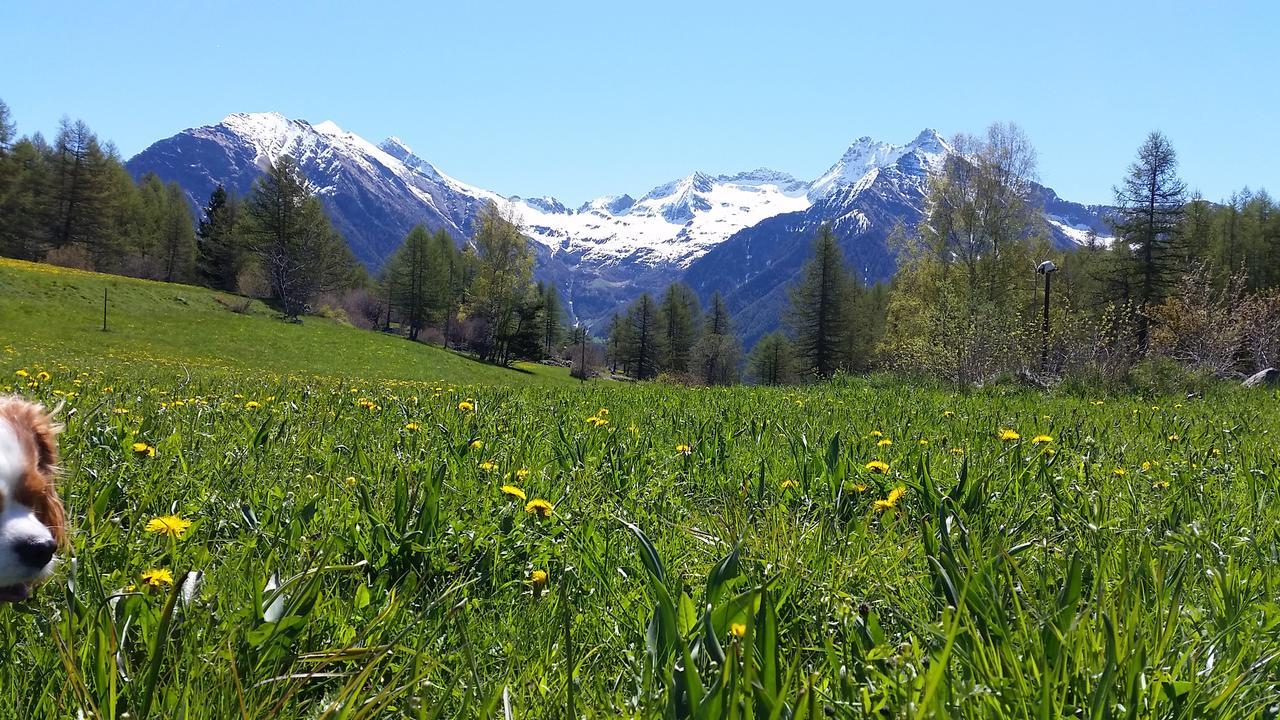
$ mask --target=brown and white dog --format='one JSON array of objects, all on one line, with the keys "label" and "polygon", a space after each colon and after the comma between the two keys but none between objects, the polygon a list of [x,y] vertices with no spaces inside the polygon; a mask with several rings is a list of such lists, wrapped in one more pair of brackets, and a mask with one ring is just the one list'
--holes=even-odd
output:
[{"label": "brown and white dog", "polygon": [[15,602],[27,599],[33,586],[51,575],[55,564],[54,554],[65,538],[63,507],[54,485],[57,461],[56,435],[61,429],[42,407],[18,398],[0,397],[0,601]]}]

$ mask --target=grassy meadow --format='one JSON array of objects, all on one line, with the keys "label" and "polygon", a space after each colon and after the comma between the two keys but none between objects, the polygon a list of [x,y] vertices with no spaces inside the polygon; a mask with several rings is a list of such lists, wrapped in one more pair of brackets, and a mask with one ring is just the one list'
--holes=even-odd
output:
[{"label": "grassy meadow", "polygon": [[[910,718],[1272,718],[1280,706],[1280,393],[1222,388],[1196,398],[1043,395],[1000,387],[964,394],[875,377],[793,389],[688,389],[655,384],[573,383],[562,373],[499,371],[451,354],[316,319],[297,326],[225,310],[205,291],[4,263],[0,265],[0,389],[64,408],[62,491],[72,527],[71,557],[27,604],[0,607],[0,717],[343,718]],[[119,325],[102,334],[93,321],[104,282],[121,304]]]}]

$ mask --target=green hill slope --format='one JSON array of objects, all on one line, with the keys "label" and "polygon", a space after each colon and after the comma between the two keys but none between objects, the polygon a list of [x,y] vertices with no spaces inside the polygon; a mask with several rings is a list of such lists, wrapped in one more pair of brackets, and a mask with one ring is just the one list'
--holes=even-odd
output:
[{"label": "green hill slope", "polygon": [[[374,379],[436,380],[492,384],[555,384],[572,382],[565,369],[529,364],[507,369],[486,365],[452,352],[320,318],[307,318],[301,325],[279,321],[268,307],[256,302],[243,314],[229,309],[243,299],[198,287],[132,279],[0,258],[0,342],[29,354],[45,355],[51,360],[112,358],[147,359],[155,362],[187,366],[346,376]],[[108,293],[108,331],[102,332],[103,292]]]}]

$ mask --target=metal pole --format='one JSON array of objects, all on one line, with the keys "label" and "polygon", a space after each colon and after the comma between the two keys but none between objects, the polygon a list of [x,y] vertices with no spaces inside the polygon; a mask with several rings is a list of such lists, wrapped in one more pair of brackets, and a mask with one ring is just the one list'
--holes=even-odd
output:
[{"label": "metal pole", "polygon": [[1050,319],[1049,312],[1050,308],[1051,272],[1045,272],[1045,286],[1043,312],[1042,333],[1042,346],[1041,367],[1043,373],[1048,371],[1049,338],[1050,328]]}]

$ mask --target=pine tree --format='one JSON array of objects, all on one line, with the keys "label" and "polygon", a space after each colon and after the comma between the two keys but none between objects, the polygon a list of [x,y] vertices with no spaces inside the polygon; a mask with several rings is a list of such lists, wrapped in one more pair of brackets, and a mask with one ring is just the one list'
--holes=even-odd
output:
[{"label": "pine tree", "polygon": [[108,263],[110,248],[105,246],[103,232],[106,200],[103,184],[107,160],[96,137],[83,121],[72,122],[64,116],[52,148],[51,175],[45,215],[48,222],[51,246],[59,248],[75,244],[84,248],[93,260],[95,267],[102,268]]},{"label": "pine tree", "polygon": [[687,286],[681,283],[672,283],[665,291],[659,307],[659,323],[661,339],[661,357],[658,363],[663,371],[684,375],[689,372],[692,352],[698,338],[698,325],[700,321],[700,309],[696,294]]},{"label": "pine tree", "polygon": [[736,383],[738,379],[741,356],[741,346],[733,331],[731,318],[726,303],[718,291],[712,296],[708,309],[702,335],[695,347],[694,354],[702,381],[710,385],[726,385]]},{"label": "pine tree", "polygon": [[792,345],[788,338],[780,331],[775,331],[759,340],[749,355],[748,364],[751,377],[758,384],[775,385],[786,384],[794,381],[794,354]]},{"label": "pine tree", "polygon": [[48,249],[48,224],[45,220],[46,200],[49,194],[50,177],[46,146],[40,136],[15,142],[0,161],[0,255],[27,260],[41,260]]},{"label": "pine tree", "polygon": [[1160,300],[1171,278],[1175,256],[1172,245],[1183,213],[1186,193],[1185,184],[1177,177],[1177,156],[1168,140],[1160,132],[1152,132],[1139,149],[1138,156],[1121,185],[1114,190],[1117,208],[1117,239],[1128,251],[1131,266],[1127,269],[1139,308],[1137,315],[1137,341],[1139,351],[1146,352],[1149,335],[1149,319],[1143,310]]},{"label": "pine tree", "polygon": [[431,266],[432,237],[423,225],[417,225],[408,234],[387,262],[385,282],[390,283],[389,297],[392,310],[397,313],[408,330],[409,340],[417,340],[420,332],[426,325],[433,309],[433,300],[439,286],[437,277],[439,269]]},{"label": "pine tree", "polygon": [[187,282],[193,277],[196,252],[196,241],[190,209],[184,192],[176,182],[170,182],[165,188],[164,213],[160,239],[161,258],[164,264],[164,281],[169,282]]},{"label": "pine tree", "polygon": [[843,263],[842,255],[830,227],[824,224],[819,231],[813,247],[813,257],[805,264],[800,282],[791,289],[787,319],[794,333],[795,354],[803,372],[820,377],[829,377],[841,367],[847,348],[848,331],[848,294],[852,281]]},{"label": "pine tree", "polygon": [[628,371],[628,367],[626,353],[630,343],[630,338],[629,334],[630,326],[626,318],[615,311],[610,319],[607,347],[607,353],[611,366],[611,373],[617,373],[620,365],[625,375]]},{"label": "pine tree", "polygon": [[627,342],[624,352],[628,369],[635,378],[643,380],[656,376],[660,369],[660,353],[659,349],[660,331],[659,310],[653,299],[648,293],[644,293],[629,308],[627,316],[628,331],[625,335]]},{"label": "pine tree", "polygon": [[563,311],[555,284],[551,282],[538,282],[538,293],[542,299],[543,311],[541,332],[544,348],[544,355],[550,357],[564,334]]},{"label": "pine tree", "polygon": [[16,125],[13,123],[10,108],[1,98],[0,100],[0,160],[9,151],[16,138]]},{"label": "pine tree", "polygon": [[238,290],[239,277],[247,261],[245,245],[242,235],[244,228],[241,213],[241,201],[233,194],[227,192],[220,184],[211,194],[197,229],[197,265],[198,275],[202,283],[215,289],[231,292]]},{"label": "pine tree", "polygon": [[255,184],[247,203],[247,214],[251,218],[250,247],[258,259],[270,285],[272,296],[287,319],[296,320],[319,293],[349,284],[354,271],[355,261],[346,244],[330,223],[318,199],[311,197],[305,181],[291,157],[281,156]]}]

